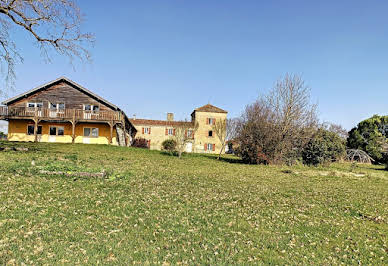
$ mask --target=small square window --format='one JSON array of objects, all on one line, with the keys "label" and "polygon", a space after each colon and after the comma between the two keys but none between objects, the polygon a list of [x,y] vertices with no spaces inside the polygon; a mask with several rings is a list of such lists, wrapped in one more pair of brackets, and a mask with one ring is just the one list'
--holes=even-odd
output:
[{"label": "small square window", "polygon": [[94,137],[98,137],[98,132],[99,134],[98,129],[99,128],[92,128],[92,136]]},{"label": "small square window", "polygon": [[65,108],[65,104],[63,103],[59,103],[58,106],[59,111],[60,110],[64,110]]},{"label": "small square window", "polygon": [[55,136],[57,135],[57,127],[50,127],[50,133],[49,131],[50,135]]},{"label": "small square window", "polygon": [[58,127],[57,130],[58,136],[63,136],[64,134],[64,127]]},{"label": "small square window", "polygon": [[84,110],[89,111],[91,110],[92,106],[89,104],[85,104],[84,106]]},{"label": "small square window", "polygon": [[36,103],[36,107],[39,108],[43,108],[43,103]]},{"label": "small square window", "polygon": [[99,112],[99,106],[93,105],[92,108],[93,111],[95,112]]},{"label": "small square window", "polygon": [[57,109],[57,104],[55,103],[50,103],[50,109]]},{"label": "small square window", "polygon": [[29,108],[35,108],[35,103],[28,103],[27,106]]},{"label": "small square window", "polygon": [[213,137],[213,131],[211,129],[209,132],[208,130],[208,135],[209,137]]},{"label": "small square window", "polygon": [[27,134],[30,135],[34,135],[34,125],[28,125],[27,130]]},{"label": "small square window", "polygon": [[89,128],[84,128],[84,135],[85,137],[89,137],[91,134],[91,129]]}]

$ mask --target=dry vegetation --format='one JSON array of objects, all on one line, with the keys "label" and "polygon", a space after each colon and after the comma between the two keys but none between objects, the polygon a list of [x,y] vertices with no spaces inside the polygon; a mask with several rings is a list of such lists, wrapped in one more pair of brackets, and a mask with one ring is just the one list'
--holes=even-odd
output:
[{"label": "dry vegetation", "polygon": [[[329,167],[312,168],[299,166],[287,167],[239,164],[234,157],[224,157],[219,162],[214,155],[184,155],[182,159],[154,151],[133,148],[87,145],[36,144],[17,144],[31,149],[27,152],[19,151],[0,152],[0,264],[12,263],[39,264],[115,263],[120,264],[135,263],[159,263],[234,264],[238,263],[269,264],[388,264],[388,173],[380,167],[364,165],[336,164]],[[41,171],[81,172],[100,172],[105,170],[108,175],[107,179],[84,177],[45,175]]]}]

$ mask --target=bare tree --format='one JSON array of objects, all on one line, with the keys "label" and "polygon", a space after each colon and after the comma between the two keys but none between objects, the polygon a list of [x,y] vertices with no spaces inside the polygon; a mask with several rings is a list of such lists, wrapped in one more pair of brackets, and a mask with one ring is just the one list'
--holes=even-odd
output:
[{"label": "bare tree", "polygon": [[193,142],[194,138],[194,135],[198,128],[198,124],[195,122],[193,122],[182,121],[177,123],[174,127],[174,136],[173,138],[176,143],[176,151],[178,152],[178,156],[180,159],[183,152],[184,152],[186,147],[187,143],[192,142]]},{"label": "bare tree", "polygon": [[340,125],[338,124],[327,122],[323,122],[325,123],[322,123],[321,127],[325,129],[336,134],[340,137],[345,140],[348,138],[348,131]]},{"label": "bare tree", "polygon": [[46,60],[50,61],[50,52],[54,51],[69,58],[70,62],[75,58],[83,60],[90,60],[90,54],[86,47],[87,44],[92,44],[94,40],[94,36],[89,33],[82,33],[80,27],[83,19],[80,10],[73,0],[0,0],[0,60],[1,66],[7,85],[12,84],[15,78],[15,65],[23,61],[23,57],[19,54],[16,44],[12,39],[10,33],[14,28],[18,27],[33,37],[34,42],[40,49],[42,54]]},{"label": "bare tree", "polygon": [[224,151],[227,141],[233,139],[236,135],[238,122],[237,119],[218,119],[214,125],[213,126],[213,130],[221,143],[221,148],[217,159],[219,160],[223,151]]},{"label": "bare tree", "polygon": [[295,159],[302,148],[306,145],[317,128],[318,121],[316,111],[316,105],[310,103],[310,90],[298,75],[288,75],[276,82],[275,86],[268,95],[260,98],[253,105],[248,105],[242,117],[243,125],[239,131],[240,151],[246,152],[246,160],[252,163],[258,162],[273,163],[291,163]]},{"label": "bare tree", "polygon": [[304,146],[310,139],[317,128],[318,121],[317,114],[317,106],[310,103],[310,90],[300,76],[287,74],[286,73],[285,77],[277,81],[272,91],[267,98],[267,100],[273,111],[275,116],[275,122],[278,129],[273,133],[277,135],[278,141],[275,151],[276,156],[275,161],[283,161],[289,157],[292,152]]}]

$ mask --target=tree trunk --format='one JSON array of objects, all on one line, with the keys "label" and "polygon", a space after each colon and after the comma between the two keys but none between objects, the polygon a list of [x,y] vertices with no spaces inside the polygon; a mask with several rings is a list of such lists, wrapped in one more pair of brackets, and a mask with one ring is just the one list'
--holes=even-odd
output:
[{"label": "tree trunk", "polygon": [[220,152],[217,159],[220,160],[221,155],[223,150],[225,146],[226,145],[222,145]]}]

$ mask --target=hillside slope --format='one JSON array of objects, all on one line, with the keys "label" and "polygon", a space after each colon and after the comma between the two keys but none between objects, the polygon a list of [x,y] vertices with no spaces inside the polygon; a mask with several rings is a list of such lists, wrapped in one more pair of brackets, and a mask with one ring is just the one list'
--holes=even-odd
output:
[{"label": "hillside slope", "polygon": [[[192,263],[225,264],[239,263],[308,264],[316,263],[323,264],[343,263],[381,264],[388,263],[388,172],[376,166],[341,164],[317,168],[301,167],[286,167],[243,165],[230,156],[219,162],[213,156],[199,155],[186,155],[181,159],[155,151],[111,146],[44,144],[19,144],[3,143],[2,145],[28,147],[29,151],[0,151],[0,265],[9,262],[32,264],[83,263]],[[104,170],[108,175],[106,179],[42,174],[41,171],[60,171],[71,174],[79,172],[100,172]]]}]

